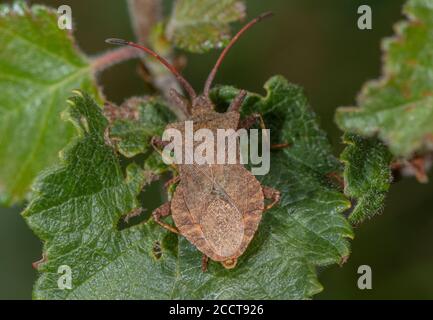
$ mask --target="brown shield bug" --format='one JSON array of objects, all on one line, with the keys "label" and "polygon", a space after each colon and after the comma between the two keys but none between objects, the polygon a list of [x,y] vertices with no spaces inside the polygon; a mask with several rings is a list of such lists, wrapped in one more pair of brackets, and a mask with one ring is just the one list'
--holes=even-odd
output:
[{"label": "brown shield bug", "polygon": [[[280,200],[280,193],[272,188],[263,186],[242,164],[209,164],[199,165],[194,162],[190,164],[177,164],[177,170],[179,174],[171,183],[179,183],[174,193],[172,200],[154,211],[152,215],[155,221],[166,229],[184,236],[203,253],[203,270],[206,270],[208,258],[222,263],[225,268],[230,269],[235,267],[238,259],[245,251],[259,226],[263,212],[275,205]],[[241,121],[239,112],[246,95],[246,91],[241,91],[231,104],[225,113],[219,113],[215,111],[215,107],[210,98],[210,90],[217,71],[228,52],[244,32],[263,19],[271,15],[271,13],[265,13],[253,20],[242,28],[233,38],[221,54],[215,66],[212,70],[206,82],[203,94],[198,96],[192,87],[170,63],[149,49],[134,43],[118,39],[107,39],[108,43],[120,45],[128,45],[142,50],[156,58],[173,73],[190,97],[189,101],[173,89],[171,93],[174,102],[184,111],[186,118],[194,124],[194,131],[205,128],[214,132],[218,129],[231,129],[248,128],[261,118],[257,115],[253,115]],[[171,124],[167,128],[176,128],[185,135],[184,121]],[[172,226],[160,220],[171,213],[176,227]],[[162,147],[168,144],[156,136],[152,141],[155,147]],[[269,204],[265,206],[265,199],[272,200]]]}]

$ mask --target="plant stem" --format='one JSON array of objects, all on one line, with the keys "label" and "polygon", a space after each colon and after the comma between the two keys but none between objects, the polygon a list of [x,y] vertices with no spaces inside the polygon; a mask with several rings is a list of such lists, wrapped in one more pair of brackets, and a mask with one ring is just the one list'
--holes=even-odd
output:
[{"label": "plant stem", "polygon": [[91,66],[95,73],[99,73],[112,66],[125,61],[136,58],[140,57],[141,53],[137,50],[133,48],[129,47],[122,47],[122,48],[111,50],[93,59]]},{"label": "plant stem", "polygon": [[[162,20],[162,0],[128,0],[129,10],[134,31],[140,44],[150,46],[149,39],[152,29],[158,22]],[[170,93],[169,95],[170,89],[174,89],[182,93],[182,90],[174,75],[153,60],[143,59],[143,62],[149,70],[152,77],[152,83],[162,94],[167,101],[169,109],[180,119],[185,119],[186,117],[182,109],[171,104]],[[174,55],[172,48],[163,53],[166,59],[171,62],[173,61]]]},{"label": "plant stem", "polygon": [[128,5],[131,19],[135,34],[139,43],[145,45],[148,43],[149,36],[152,28],[156,23],[162,19],[162,5],[160,0],[128,0]]}]

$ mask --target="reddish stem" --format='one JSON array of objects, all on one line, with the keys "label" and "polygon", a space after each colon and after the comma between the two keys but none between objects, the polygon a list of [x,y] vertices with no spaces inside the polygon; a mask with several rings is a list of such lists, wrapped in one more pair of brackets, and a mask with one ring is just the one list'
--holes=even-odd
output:
[{"label": "reddish stem", "polygon": [[112,66],[120,63],[125,61],[140,57],[140,52],[138,52],[134,48],[126,47],[122,47],[122,48],[111,50],[93,59],[91,66],[93,70],[97,73],[101,72]]}]

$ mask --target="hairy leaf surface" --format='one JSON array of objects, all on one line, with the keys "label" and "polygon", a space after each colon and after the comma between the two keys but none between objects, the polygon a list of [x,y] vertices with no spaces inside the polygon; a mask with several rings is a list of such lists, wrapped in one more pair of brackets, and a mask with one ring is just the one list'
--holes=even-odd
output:
[{"label": "hairy leaf surface", "polygon": [[36,175],[44,168],[56,160],[58,152],[67,144],[73,133],[72,127],[60,119],[60,113],[65,107],[65,102],[72,90],[77,88],[96,93],[96,88],[87,59],[78,51],[69,32],[58,28],[57,22],[58,16],[53,10],[37,5],[29,7],[21,1],[10,5],[0,5],[0,175],[0,202],[10,204],[23,199]]},{"label": "hairy leaf surface", "polygon": [[[35,298],[120,299],[299,299],[308,298],[322,290],[315,268],[337,263],[349,255],[348,239],[353,237],[351,227],[342,214],[351,205],[342,192],[329,179],[329,174],[341,169],[338,161],[330,152],[330,147],[323,132],[319,129],[314,116],[301,90],[281,77],[273,77],[266,85],[267,97],[250,94],[245,104],[245,112],[263,112],[266,123],[272,123],[273,141],[290,143],[290,148],[272,153],[271,172],[261,180],[265,184],[279,189],[283,193],[279,207],[265,213],[259,230],[247,251],[239,260],[236,269],[226,271],[219,263],[211,262],[207,273],[201,272],[201,253],[184,238],[169,234],[151,221],[120,231],[116,227],[121,216],[137,207],[135,199],[146,175],[133,167],[125,179],[112,147],[106,144],[104,134],[107,124],[98,107],[87,97],[76,96],[70,109],[71,119],[80,130],[80,138],[65,151],[60,166],[44,173],[36,185],[35,197],[24,214],[30,226],[45,243],[46,262],[39,265],[40,276],[35,288]],[[57,272],[60,265],[69,265],[73,271],[72,290],[59,290],[57,284],[59,276]],[[214,98],[222,106],[227,104],[239,90],[228,87],[214,89]]]},{"label": "hairy leaf surface", "polygon": [[230,39],[230,23],[242,19],[245,15],[245,6],[243,1],[235,0],[177,0],[172,15],[167,26],[167,36],[169,40],[173,41],[176,46],[182,49],[197,53],[203,53],[211,49],[224,47]]},{"label": "hairy leaf surface", "polygon": [[404,10],[409,20],[396,25],[396,37],[386,40],[383,44],[385,52],[383,78],[378,81],[367,83],[363,89],[358,101],[358,108],[341,108],[337,113],[337,122],[342,129],[346,131],[368,137],[376,135],[389,146],[393,154],[398,157],[409,158],[417,152],[421,153],[433,150],[433,17],[433,2],[428,0],[409,0]]},{"label": "hairy leaf surface", "polygon": [[132,98],[119,107],[111,106],[106,107],[106,113],[112,122],[110,126],[110,137],[117,146],[120,153],[127,157],[133,157],[139,154],[143,154],[152,150],[151,143],[152,136],[161,136],[164,129],[167,123],[174,121],[175,117],[168,111],[168,107],[159,99],[153,98],[139,99],[141,98]]},{"label": "hairy leaf surface", "polygon": [[380,212],[383,208],[386,194],[388,192],[392,180],[391,165],[392,156],[386,146],[375,138],[365,139],[359,136],[350,134],[344,135],[344,142],[348,145],[342,154],[341,159],[345,165],[344,176],[345,190],[345,194],[356,203],[349,217],[350,222],[354,224],[358,224]]}]

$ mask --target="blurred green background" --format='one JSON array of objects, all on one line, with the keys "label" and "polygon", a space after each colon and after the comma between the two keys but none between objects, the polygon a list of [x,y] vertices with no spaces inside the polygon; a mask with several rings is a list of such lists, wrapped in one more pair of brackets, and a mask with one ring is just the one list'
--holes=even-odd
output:
[{"label": "blurred green background", "polygon": [[[252,91],[263,92],[262,85],[273,74],[282,74],[291,81],[304,87],[313,108],[320,117],[322,126],[328,133],[337,155],[343,149],[340,140],[341,134],[333,121],[334,109],[339,106],[353,105],[358,92],[364,82],[380,75],[381,62],[380,39],[393,34],[392,25],[402,18],[401,11],[404,0],[247,0],[248,16],[252,17],[264,11],[273,10],[277,16],[252,30],[235,47],[225,62],[217,79],[217,83],[230,84]],[[334,266],[320,270],[320,277],[325,289],[316,299],[433,299],[433,209],[432,184],[422,186],[412,179],[407,179],[394,185],[387,199],[386,209],[383,214],[357,228],[350,259],[343,267]],[[29,299],[36,274],[30,264],[40,258],[41,244],[28,228],[19,214],[22,207],[0,208],[0,299]],[[129,25],[126,1],[113,0],[61,1],[31,1],[57,7],[68,3],[72,8],[78,42],[83,51],[91,55],[95,55],[108,48],[103,39],[111,37],[133,39],[133,34]],[[133,61],[115,67],[104,73],[101,78],[105,93],[110,100],[119,103],[129,96],[144,94],[145,86],[137,74],[137,63]],[[218,54],[214,52],[206,55],[188,55],[188,64],[184,73],[196,88],[200,89]],[[357,28],[357,8],[364,3],[373,8],[373,31],[362,31]],[[373,273],[373,289],[361,291],[357,287],[357,268],[365,264],[371,266]],[[145,207],[150,210],[158,205],[158,197],[154,197]],[[157,193],[157,187],[149,192]],[[166,1],[168,12],[170,1]]]}]

